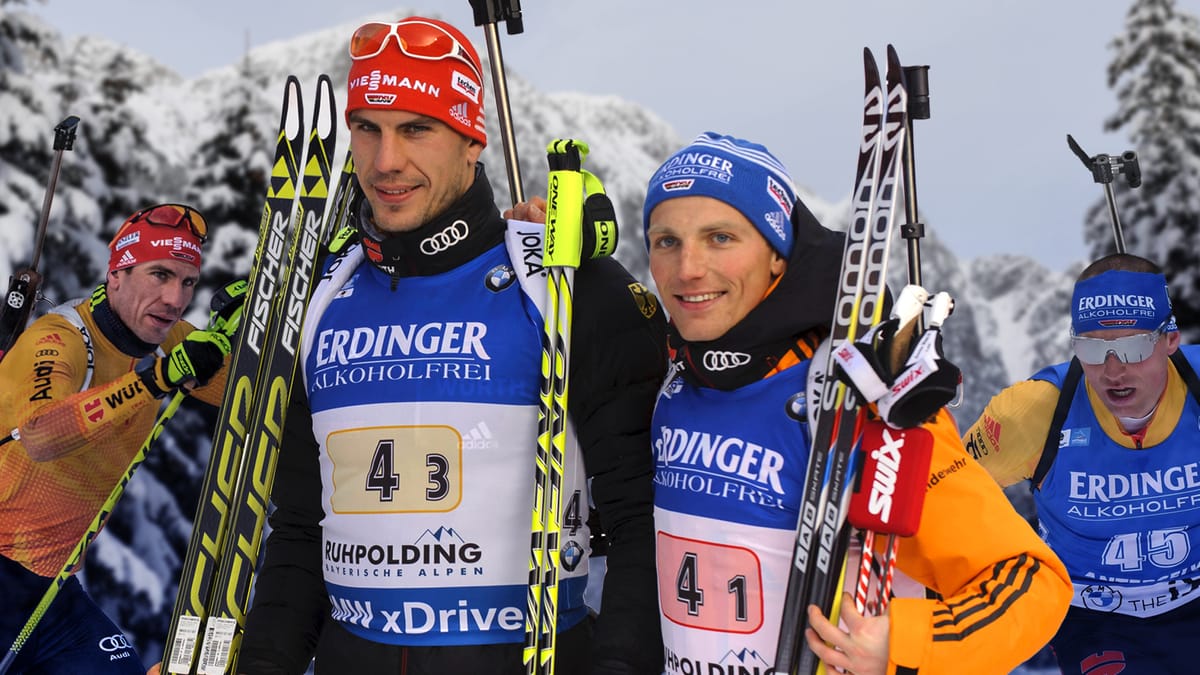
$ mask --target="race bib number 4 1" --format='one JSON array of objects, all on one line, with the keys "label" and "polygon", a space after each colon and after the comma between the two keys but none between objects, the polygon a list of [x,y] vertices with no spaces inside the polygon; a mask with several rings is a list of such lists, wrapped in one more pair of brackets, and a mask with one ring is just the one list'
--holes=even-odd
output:
[{"label": "race bib number 4 1", "polygon": [[657,538],[660,604],[663,614],[673,622],[688,627],[732,633],[753,633],[761,627],[763,620],[762,581],[761,566],[757,555],[750,549],[678,537],[659,531]]}]

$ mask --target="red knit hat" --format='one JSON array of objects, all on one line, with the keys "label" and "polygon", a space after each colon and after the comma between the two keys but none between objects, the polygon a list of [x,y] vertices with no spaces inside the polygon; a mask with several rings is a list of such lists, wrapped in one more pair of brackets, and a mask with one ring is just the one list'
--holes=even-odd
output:
[{"label": "red knit hat", "polygon": [[160,204],[139,211],[128,218],[119,229],[109,245],[110,251],[109,272],[156,260],[169,259],[187,263],[199,269],[201,265],[201,247],[208,235],[207,223],[202,214],[188,206],[177,204]]},{"label": "red knit hat", "polygon": [[409,17],[393,23],[372,22],[359,27],[351,38],[349,50],[352,60],[348,78],[347,121],[351,111],[362,108],[401,110],[430,116],[443,122],[456,131],[485,145],[486,139],[481,62],[476,51],[469,41],[458,29],[443,21],[421,17]]}]

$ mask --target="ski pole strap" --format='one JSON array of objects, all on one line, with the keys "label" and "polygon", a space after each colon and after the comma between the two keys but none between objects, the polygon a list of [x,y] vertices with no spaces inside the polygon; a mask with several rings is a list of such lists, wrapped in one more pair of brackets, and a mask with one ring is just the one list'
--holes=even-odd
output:
[{"label": "ski pole strap", "polygon": [[1194,400],[1200,405],[1200,379],[1180,350],[1178,350],[1170,356],[1170,358],[1186,385]]},{"label": "ski pole strap", "polygon": [[582,169],[582,162],[589,150],[588,145],[581,141],[569,139],[557,139],[547,145],[549,170],[547,196],[547,222],[543,264],[547,267],[578,267],[584,255],[589,258],[609,256],[615,252],[618,240],[615,210],[599,179],[590,172]]},{"label": "ski pole strap", "polygon": [[1073,357],[1064,378],[1060,391],[1060,395],[1053,414],[1050,427],[1039,462],[1031,479],[1031,490],[1037,489],[1052,465],[1060,446],[1060,437],[1063,424],[1082,374],[1082,367],[1078,359]]}]

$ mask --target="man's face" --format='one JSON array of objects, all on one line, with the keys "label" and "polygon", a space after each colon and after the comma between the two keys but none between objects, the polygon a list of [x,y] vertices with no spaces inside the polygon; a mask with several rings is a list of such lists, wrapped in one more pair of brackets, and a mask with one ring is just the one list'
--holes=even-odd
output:
[{"label": "man's face", "polygon": [[464,194],[474,180],[475,164],[484,146],[460,134],[434,118],[404,111],[359,109],[350,113],[351,148],[360,185],[373,210],[375,227],[382,233],[396,233],[414,230],[433,219]]},{"label": "man's face", "polygon": [[665,200],[651,212],[648,232],[650,268],[664,305],[682,337],[689,341],[708,341],[720,337],[745,317],[763,298],[774,281],[784,270],[786,262],[773,251],[752,223],[735,208],[710,197],[691,196]]},{"label": "man's face", "polygon": [[199,274],[195,266],[175,260],[155,260],[112,273],[108,276],[107,293],[110,304],[119,318],[140,340],[157,346],[164,341],[170,329],[179,321],[192,299]]},{"label": "man's face", "polygon": [[[1180,340],[1178,331],[1162,335],[1157,341],[1150,356],[1141,362],[1125,363],[1114,354],[1108,354],[1103,364],[1082,364],[1085,379],[1111,413],[1120,417],[1140,418],[1150,413],[1157,404],[1166,386],[1169,367],[1169,356],[1177,350]],[[1081,337],[1111,340],[1118,338],[1147,333],[1147,331],[1134,329],[1108,329],[1082,333]]]}]

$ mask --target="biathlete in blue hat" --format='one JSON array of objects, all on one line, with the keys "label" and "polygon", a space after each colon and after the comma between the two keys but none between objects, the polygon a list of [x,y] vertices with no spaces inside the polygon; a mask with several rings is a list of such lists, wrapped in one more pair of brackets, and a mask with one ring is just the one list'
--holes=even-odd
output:
[{"label": "biathlete in blue hat", "polygon": [[[651,272],[668,314],[672,369],[656,403],[653,419],[657,570],[667,673],[766,671],[775,659],[811,440],[806,411],[819,406],[820,387],[812,387],[826,361],[813,352],[828,334],[845,239],[821,226],[800,200],[785,169],[763,145],[707,132],[667,160],[649,181],[643,213]],[[965,451],[948,411],[936,408],[921,416],[920,429],[931,437],[934,480],[927,489],[918,529],[899,543],[896,567],[935,594],[895,598],[879,616],[863,615],[848,596],[841,603],[842,628],[809,606],[807,643],[830,670],[866,675],[889,673],[1007,673],[1042,647],[1066,612],[1069,583],[1063,566]],[[980,532],[978,514],[988,513],[989,530]]]},{"label": "biathlete in blue hat", "polygon": [[1200,566],[1200,389],[1193,370],[1200,359],[1200,346],[1181,345],[1162,271],[1152,262],[1134,255],[1116,254],[1097,260],[1080,274],[1072,298],[1071,341],[1075,359],[1047,368],[999,393],[963,438],[968,448],[1002,486],[1031,479],[1041,535],[1067,565],[1074,587],[1071,610],[1051,644],[1063,673],[1121,672],[1194,673],[1192,650],[1182,646],[1200,630]]},{"label": "biathlete in blue hat", "polygon": [[[785,168],[764,146],[709,131],[667,159],[648,181],[643,217],[651,272],[669,316],[671,369],[657,397],[651,428],[655,475],[654,510],[658,588],[666,674],[768,671],[775,663],[807,461],[812,444],[808,411],[819,404],[812,390],[826,362],[817,350],[829,331],[845,238],[823,227],[802,202]],[[917,530],[899,541],[896,567],[909,578],[912,592],[893,599],[881,615],[863,615],[850,597],[843,598],[839,626],[809,605],[805,640],[829,670],[864,675],[891,673],[1007,673],[1043,647],[1066,613],[1070,586],[1065,567],[964,449],[952,416],[938,405],[919,426],[931,436],[932,467]],[[526,221],[544,218],[544,201],[536,197],[513,210]],[[980,527],[980,514],[987,514],[987,531]]]}]

